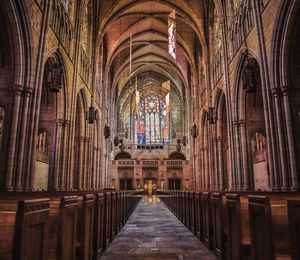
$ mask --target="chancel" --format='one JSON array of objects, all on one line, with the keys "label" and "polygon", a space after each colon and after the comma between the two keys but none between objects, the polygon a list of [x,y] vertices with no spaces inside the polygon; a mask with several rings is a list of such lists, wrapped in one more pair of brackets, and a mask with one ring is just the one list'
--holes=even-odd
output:
[{"label": "chancel", "polygon": [[0,260],[19,259],[101,259],[105,260],[130,259],[169,259],[268,260],[283,259],[300,260],[300,0],[0,0]]}]

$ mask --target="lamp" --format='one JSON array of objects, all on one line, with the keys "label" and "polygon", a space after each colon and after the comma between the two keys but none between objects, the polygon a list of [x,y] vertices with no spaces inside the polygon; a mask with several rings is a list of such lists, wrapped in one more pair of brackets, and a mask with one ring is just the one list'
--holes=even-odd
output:
[{"label": "lamp", "polygon": [[116,135],[114,139],[114,145],[117,146],[119,145],[120,141],[118,135]]},{"label": "lamp", "polygon": [[255,72],[253,64],[251,64],[251,61],[249,57],[249,52],[247,48],[245,51],[246,58],[242,71],[242,79],[243,89],[245,89],[247,93],[255,92],[256,86]]},{"label": "lamp", "polygon": [[198,133],[197,127],[195,122],[195,118],[194,117],[193,122],[191,128],[191,134],[193,138],[197,138],[197,133],[198,135],[197,131]]},{"label": "lamp", "polygon": [[184,135],[182,138],[182,142],[183,146],[186,146],[187,141],[187,137]]},{"label": "lamp", "polygon": [[96,118],[96,111],[94,107],[92,106],[91,105],[86,113],[86,118],[89,124],[93,124],[95,122]]},{"label": "lamp", "polygon": [[217,117],[216,114],[216,108],[214,107],[209,107],[208,110],[207,118],[210,124],[215,124],[216,122]]},{"label": "lamp", "polygon": [[53,92],[57,93],[62,87],[62,83],[63,71],[62,67],[59,62],[56,61],[52,66],[48,74],[48,80],[47,84],[51,92]]},{"label": "lamp", "polygon": [[179,139],[177,139],[177,143],[176,148],[177,152],[180,152],[181,148],[181,140]]},{"label": "lamp", "polygon": [[107,140],[110,136],[110,132],[111,133],[110,127],[108,123],[105,123],[104,128],[104,136]]}]

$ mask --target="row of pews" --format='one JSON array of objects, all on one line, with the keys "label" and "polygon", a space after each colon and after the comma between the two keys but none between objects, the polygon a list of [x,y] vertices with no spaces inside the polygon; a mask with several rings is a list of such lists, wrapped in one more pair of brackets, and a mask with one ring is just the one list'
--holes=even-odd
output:
[{"label": "row of pews", "polygon": [[30,260],[41,259],[99,259],[101,255],[106,249],[118,232],[126,222],[141,199],[141,196],[137,196],[132,192],[106,190],[99,192],[64,192],[0,193],[0,259],[26,259]]},{"label": "row of pews", "polygon": [[264,260],[285,259],[300,260],[300,193],[258,193],[240,192],[230,193],[214,192],[170,191],[169,196],[161,196],[161,199],[172,212],[205,244],[210,250],[214,250],[217,259],[224,260],[246,260],[250,259],[255,260]]}]

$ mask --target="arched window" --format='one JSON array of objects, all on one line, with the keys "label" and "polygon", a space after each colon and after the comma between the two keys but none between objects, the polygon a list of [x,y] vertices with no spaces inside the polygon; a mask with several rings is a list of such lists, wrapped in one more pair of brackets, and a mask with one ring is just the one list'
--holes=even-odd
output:
[{"label": "arched window", "polygon": [[168,131],[169,133],[169,127],[167,121],[167,113],[166,104],[164,100],[157,97],[153,95],[149,95],[140,101],[140,105],[139,112],[135,111],[135,118],[136,126],[135,124],[136,132],[135,130],[136,135],[136,139],[138,144],[159,144],[167,142],[169,138]]},{"label": "arched window", "polygon": [[87,55],[88,53],[89,55],[90,47],[92,25],[91,23],[92,15],[92,1],[89,1],[84,10],[81,28],[81,44]]},{"label": "arched window", "polygon": [[222,38],[220,24],[219,19],[217,15],[217,11],[215,8],[214,19],[214,34],[215,48],[215,52],[217,52],[218,51],[220,47],[222,42]]},{"label": "arched window", "polygon": [[0,109],[0,151],[1,149],[2,138],[3,136],[4,126],[5,112],[3,108],[1,106]]}]

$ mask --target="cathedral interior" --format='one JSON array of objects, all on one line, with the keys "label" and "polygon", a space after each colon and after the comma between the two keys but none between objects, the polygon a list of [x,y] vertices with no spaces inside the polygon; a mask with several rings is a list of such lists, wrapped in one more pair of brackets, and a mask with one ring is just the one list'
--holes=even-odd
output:
[{"label": "cathedral interior", "polygon": [[285,259],[300,260],[300,0],[0,0],[0,259],[86,259],[121,260],[172,259],[265,260]]}]

